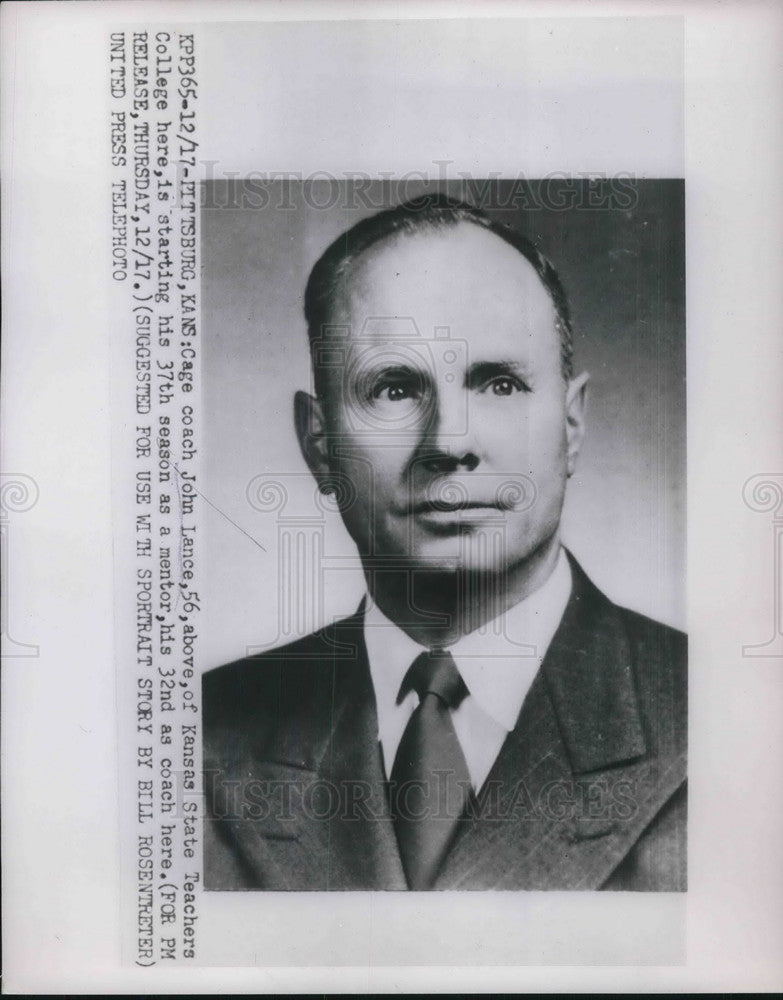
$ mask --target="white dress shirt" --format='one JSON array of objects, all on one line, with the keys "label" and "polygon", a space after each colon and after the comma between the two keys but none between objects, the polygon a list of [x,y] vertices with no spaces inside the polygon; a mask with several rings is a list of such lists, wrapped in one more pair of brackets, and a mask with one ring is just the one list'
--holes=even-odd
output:
[{"label": "white dress shirt", "polygon": [[[524,700],[560,622],[570,596],[572,583],[569,563],[561,547],[555,569],[539,589],[506,612],[467,635],[448,648],[470,693],[452,714],[453,723],[464,754],[474,789],[478,792],[486,779],[508,733],[514,728]],[[409,719],[419,702],[418,693],[410,691],[400,705],[396,703],[403,678],[416,657],[425,649],[386,617],[368,596],[364,620],[364,634],[376,700],[380,740],[387,777],[391,772],[398,745]]]}]

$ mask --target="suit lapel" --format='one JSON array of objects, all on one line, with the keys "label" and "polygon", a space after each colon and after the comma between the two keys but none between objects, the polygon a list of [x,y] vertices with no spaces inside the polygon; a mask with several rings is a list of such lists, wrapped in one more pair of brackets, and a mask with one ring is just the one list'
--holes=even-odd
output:
[{"label": "suit lapel", "polygon": [[633,676],[629,643],[617,610],[593,587],[572,559],[574,586],[564,617],[523,706],[515,729],[510,733],[479,796],[474,817],[466,819],[436,883],[436,888],[594,889],[600,887],[631,848],[650,821],[686,777],[683,755],[650,753],[644,733]]},{"label": "suit lapel", "polygon": [[331,888],[407,889],[386,795],[386,782],[379,743],[376,709],[360,621],[352,634],[357,652],[356,668],[336,674],[335,705],[343,706],[318,767],[319,778],[334,790],[339,809],[328,824],[308,821],[308,833],[318,838],[329,859]]},{"label": "suit lapel", "polygon": [[270,781],[285,783],[290,800],[282,820],[259,825],[244,834],[245,848],[249,838],[261,865],[273,864],[290,888],[358,889],[406,887],[385,793],[385,780],[380,753],[374,695],[369,674],[360,613],[326,633],[334,650],[318,664],[322,675],[328,673],[329,679],[314,699],[305,691],[295,719],[283,719],[274,735],[255,750],[251,769]]}]

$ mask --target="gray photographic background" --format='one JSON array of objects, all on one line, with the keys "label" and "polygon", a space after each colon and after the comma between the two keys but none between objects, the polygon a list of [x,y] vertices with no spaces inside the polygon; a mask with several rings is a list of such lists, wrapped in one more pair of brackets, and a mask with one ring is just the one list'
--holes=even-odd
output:
[{"label": "gray photographic background", "polygon": [[[685,627],[685,442],[684,184],[678,180],[567,181],[474,183],[360,182],[268,183],[247,179],[210,181],[201,189],[203,422],[201,551],[204,605],[200,629],[205,669],[292,637],[280,634],[281,595],[279,539],[282,514],[304,528],[323,521],[324,559],[319,562],[307,545],[292,560],[291,581],[320,575],[323,597],[318,625],[356,609],[364,584],[352,544],[336,513],[320,511],[293,430],[293,395],[297,388],[310,389],[309,357],[302,301],[309,270],[329,243],[361,217],[433,188],[483,204],[488,213],[525,233],[554,264],[570,297],[575,335],[575,372],[590,372],[587,436],[576,473],[569,483],[562,537],[594,581],[614,601],[681,628]],[[260,509],[248,500],[249,483],[280,481],[289,497],[284,509]]]}]

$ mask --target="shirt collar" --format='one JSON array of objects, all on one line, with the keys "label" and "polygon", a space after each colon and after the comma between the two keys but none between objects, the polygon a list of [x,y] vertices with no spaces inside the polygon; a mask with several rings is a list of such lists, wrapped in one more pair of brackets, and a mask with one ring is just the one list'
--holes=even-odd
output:
[{"label": "shirt collar", "polygon": [[[469,691],[484,712],[509,731],[513,729],[526,694],[554,636],[570,596],[572,583],[569,563],[561,547],[555,568],[543,585],[525,599],[449,647]],[[364,620],[364,634],[373,684],[381,716],[385,707],[392,708],[395,704],[403,678],[414,659],[426,648],[415,641],[386,617],[368,596]]]}]

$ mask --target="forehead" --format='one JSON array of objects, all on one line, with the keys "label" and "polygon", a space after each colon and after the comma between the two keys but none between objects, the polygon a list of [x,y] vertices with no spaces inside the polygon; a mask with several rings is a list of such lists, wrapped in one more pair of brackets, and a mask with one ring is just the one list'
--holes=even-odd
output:
[{"label": "forehead", "polygon": [[531,264],[513,247],[493,233],[467,222],[456,226],[391,237],[376,245],[356,261],[343,280],[343,286],[335,304],[338,321],[348,323],[352,340],[384,342],[417,336],[427,339],[444,335],[464,341],[472,357],[559,353],[555,309],[550,296]]}]

